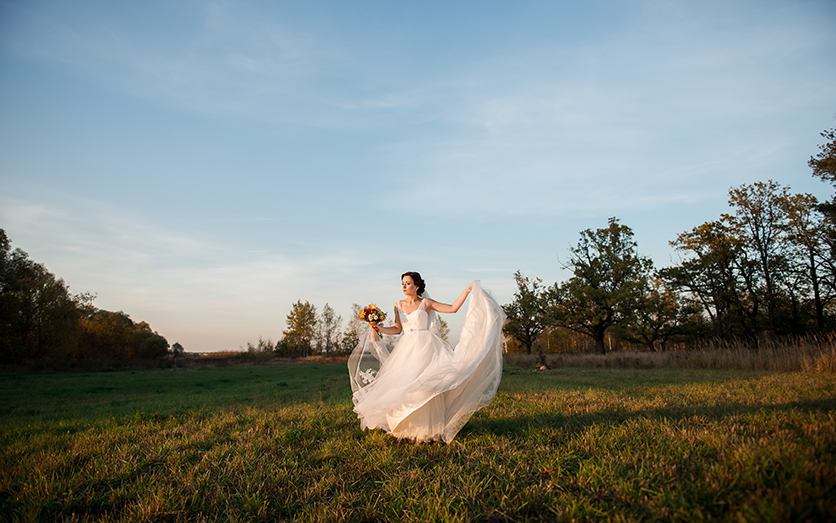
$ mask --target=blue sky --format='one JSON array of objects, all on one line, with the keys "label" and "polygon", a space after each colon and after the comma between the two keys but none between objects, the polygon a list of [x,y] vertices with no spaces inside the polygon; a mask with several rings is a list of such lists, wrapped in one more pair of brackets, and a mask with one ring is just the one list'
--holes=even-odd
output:
[{"label": "blue sky", "polygon": [[[552,283],[568,277],[559,264],[584,229],[604,227],[612,215],[634,230],[640,251],[666,267],[677,257],[668,244],[678,234],[726,212],[728,188],[767,179],[827,198],[832,189],[812,177],[806,163],[822,141],[819,132],[836,126],[836,5],[833,1],[439,2],[88,2],[0,1],[0,225],[17,246],[68,282],[74,292],[94,292],[100,308],[124,311],[192,351],[232,350],[261,336],[279,339],[291,304],[299,299],[332,306],[346,321],[352,303],[390,305],[400,298],[399,277],[407,269],[423,273],[435,298],[451,302],[471,279],[479,279],[505,304],[512,298],[514,270]],[[450,321],[455,333],[462,311]]]}]

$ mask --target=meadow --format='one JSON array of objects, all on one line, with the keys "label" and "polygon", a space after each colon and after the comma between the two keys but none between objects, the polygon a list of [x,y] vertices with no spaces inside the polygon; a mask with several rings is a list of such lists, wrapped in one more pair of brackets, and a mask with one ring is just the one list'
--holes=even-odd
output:
[{"label": "meadow", "polygon": [[476,414],[451,445],[399,443],[380,431],[362,432],[352,410],[345,364],[329,363],[98,372],[11,372],[0,375],[0,520],[9,521],[595,521],[834,521],[836,508],[836,373],[664,369],[565,368],[538,372],[507,365],[494,404]]}]

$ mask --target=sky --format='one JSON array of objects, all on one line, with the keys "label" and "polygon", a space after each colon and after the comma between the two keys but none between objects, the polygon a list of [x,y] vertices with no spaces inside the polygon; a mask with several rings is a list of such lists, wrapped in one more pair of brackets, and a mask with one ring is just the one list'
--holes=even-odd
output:
[{"label": "sky", "polygon": [[[836,1],[824,0],[417,2],[351,1],[0,1],[0,224],[16,247],[69,283],[72,292],[94,292],[98,308],[125,312],[191,352],[237,350],[260,337],[279,340],[293,302],[308,300],[320,309],[327,303],[347,322],[353,304],[376,303],[388,311],[401,296],[400,274],[413,270],[422,273],[434,298],[449,303],[475,278],[503,304],[513,300],[515,270],[550,285],[571,276],[562,266],[582,230],[602,228],[612,216],[633,230],[639,251],[664,268],[680,259],[669,244],[678,234],[727,213],[729,188],[768,180],[827,199],[834,189],[813,177],[807,163],[824,140],[819,133],[836,125]],[[465,311],[448,318],[454,342]]]}]

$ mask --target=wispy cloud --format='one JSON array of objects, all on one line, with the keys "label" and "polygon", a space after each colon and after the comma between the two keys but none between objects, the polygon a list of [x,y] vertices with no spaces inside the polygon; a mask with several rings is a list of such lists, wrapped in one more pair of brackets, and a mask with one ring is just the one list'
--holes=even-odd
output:
[{"label": "wispy cloud", "polygon": [[[300,117],[299,111],[287,112],[296,103],[312,103],[317,100],[316,90],[309,88],[324,74],[339,74],[342,52],[298,27],[292,28],[276,17],[222,3],[210,3],[200,7],[174,3],[152,3],[116,16],[111,9],[79,11],[72,4],[55,3],[14,6],[10,13],[17,23],[3,39],[8,50],[63,64],[83,72],[132,95],[203,112],[259,118],[295,120]],[[159,18],[174,18],[178,36],[158,27]]]},{"label": "wispy cloud", "polygon": [[[488,208],[502,213],[543,215],[582,212],[622,212],[717,197],[717,187],[750,182],[783,168],[787,150],[782,143],[785,130],[776,132],[775,122],[808,105],[812,96],[821,104],[831,96],[823,88],[836,80],[833,70],[811,71],[797,62],[801,56],[820,55],[834,48],[834,39],[823,31],[809,34],[809,15],[789,8],[763,16],[740,9],[722,10],[717,18],[709,16],[710,7],[700,11],[680,4],[660,14],[650,9],[642,25],[618,29],[608,39],[579,46],[535,49],[529,54],[495,57],[464,69],[468,82],[451,81],[449,98],[462,103],[448,107],[447,119],[458,124],[454,133],[393,147],[393,162],[419,150],[418,161],[399,170],[422,201],[421,211],[471,214]],[[809,74],[800,89],[797,74]],[[671,23],[693,15],[686,23]]]}]

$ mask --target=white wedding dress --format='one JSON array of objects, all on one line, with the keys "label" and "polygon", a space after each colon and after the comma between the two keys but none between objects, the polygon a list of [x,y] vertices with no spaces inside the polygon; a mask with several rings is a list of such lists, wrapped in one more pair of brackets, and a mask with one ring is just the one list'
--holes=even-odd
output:
[{"label": "white wedding dress", "polygon": [[495,394],[501,379],[504,313],[494,298],[482,289],[478,281],[473,281],[468,308],[459,343],[452,349],[440,336],[434,311],[427,311],[425,301],[413,312],[407,315],[396,305],[403,329],[401,337],[390,353],[380,340],[375,340],[371,328],[349,358],[348,364],[353,394],[354,410],[358,415],[363,429],[381,428],[395,437],[420,442],[438,439],[449,444],[475,411],[489,404]]}]

